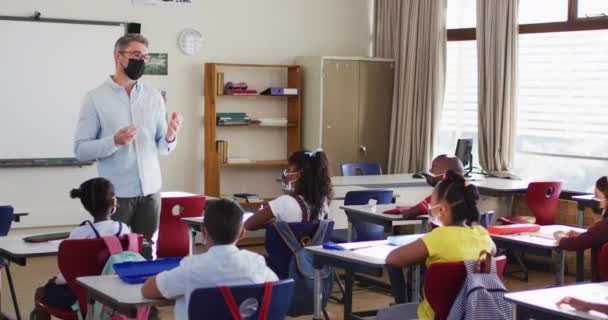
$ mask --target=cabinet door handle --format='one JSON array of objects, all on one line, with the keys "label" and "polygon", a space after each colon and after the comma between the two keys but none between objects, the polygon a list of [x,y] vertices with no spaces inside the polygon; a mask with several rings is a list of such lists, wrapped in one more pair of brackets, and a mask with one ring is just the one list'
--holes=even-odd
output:
[{"label": "cabinet door handle", "polygon": [[360,150],[361,154],[365,157],[367,157],[367,150],[365,145],[360,145]]}]

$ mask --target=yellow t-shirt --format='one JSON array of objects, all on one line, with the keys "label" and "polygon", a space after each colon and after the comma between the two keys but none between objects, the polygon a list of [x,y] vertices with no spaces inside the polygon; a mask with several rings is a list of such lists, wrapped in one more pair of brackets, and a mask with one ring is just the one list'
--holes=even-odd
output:
[{"label": "yellow t-shirt", "polygon": [[[437,262],[454,262],[478,258],[481,251],[486,249],[489,253],[493,246],[493,243],[487,230],[477,224],[475,227],[445,226],[436,228],[421,238],[428,251],[429,255],[425,263],[427,267],[431,264]],[[428,302],[425,297],[417,311],[419,318],[433,320],[435,317],[434,311]]]}]

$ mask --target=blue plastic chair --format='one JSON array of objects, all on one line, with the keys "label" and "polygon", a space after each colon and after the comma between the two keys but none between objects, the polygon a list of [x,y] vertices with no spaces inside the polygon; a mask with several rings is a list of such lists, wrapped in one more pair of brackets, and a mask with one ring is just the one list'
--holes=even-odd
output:
[{"label": "blue plastic chair", "polygon": [[[288,246],[286,245],[276,229],[272,224],[269,224],[266,229],[265,240],[265,246],[268,256],[268,262],[269,266],[277,275],[281,279],[287,279],[289,272],[289,264],[293,255]],[[293,233],[296,239],[301,239],[305,237],[309,237],[312,239],[317,229],[319,224],[314,222],[312,223],[289,223],[289,226]],[[329,241],[330,236],[332,233],[334,222],[330,220],[324,242]]]},{"label": "blue plastic chair", "polygon": [[380,163],[345,163],[341,165],[341,170],[342,176],[370,175],[382,175],[382,171]]},{"label": "blue plastic chair", "polygon": [[[345,205],[365,205],[369,203],[369,200],[373,199],[377,200],[377,204],[388,204],[392,203],[393,195],[393,190],[363,190],[361,191],[351,191],[346,194],[344,202]],[[353,238],[354,241],[365,241],[380,240],[384,239],[384,226],[356,220],[351,221],[354,229]],[[339,230],[335,230],[332,234],[331,239],[333,242],[340,243],[347,242],[347,230],[343,229]]]},{"label": "blue plastic chair", "polygon": [[[194,290],[190,296],[188,311],[189,319],[232,320],[233,317],[218,288],[214,287],[212,288],[202,288]],[[261,307],[265,286],[265,284],[256,284],[252,285],[231,286],[230,290],[239,308],[244,319],[258,319],[258,314]],[[278,281],[273,283],[268,315],[267,320],[284,320],[293,294],[294,282],[292,279]],[[252,301],[251,298],[257,300],[258,308],[246,308],[247,303],[242,303],[247,300]],[[243,312],[248,310],[251,311],[251,315]]]},{"label": "blue plastic chair", "polygon": [[14,209],[12,206],[8,205],[4,205],[0,206],[0,236],[6,236],[8,233],[11,227],[13,220]]},{"label": "blue plastic chair", "polygon": [[480,225],[487,229],[491,224],[493,217],[494,211],[489,211],[481,213],[480,217],[479,222]]}]

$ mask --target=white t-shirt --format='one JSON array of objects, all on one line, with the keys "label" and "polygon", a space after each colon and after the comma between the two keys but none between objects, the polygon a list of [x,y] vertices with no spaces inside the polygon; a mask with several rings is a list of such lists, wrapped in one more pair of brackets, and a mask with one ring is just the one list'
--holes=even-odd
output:
[{"label": "white t-shirt", "polygon": [[176,300],[174,311],[175,320],[188,320],[188,305],[191,292],[199,288],[207,288],[222,285],[231,286],[253,284],[278,281],[278,277],[271,269],[267,267],[264,258],[260,255],[250,251],[238,249],[235,245],[215,245],[205,253],[183,258],[179,267],[159,274],[156,279],[158,288],[163,297]]},{"label": "white t-shirt", "polygon": [[[121,222],[110,220],[104,220],[93,224],[93,225],[101,237],[116,235],[120,228],[121,223],[122,225],[122,230],[118,236],[121,236],[125,234],[131,233],[129,227],[125,224]],[[96,239],[97,237],[92,227],[87,222],[84,225],[76,227],[69,235],[69,239]]]},{"label": "white t-shirt", "polygon": [[[302,222],[302,211],[300,206],[297,200],[293,196],[289,195],[282,195],[275,199],[270,201],[269,204],[271,210],[277,221],[282,221],[290,223],[297,222]],[[329,213],[329,209],[326,201],[323,205],[319,219],[323,219]],[[309,211],[309,205],[303,200],[302,200]]]}]

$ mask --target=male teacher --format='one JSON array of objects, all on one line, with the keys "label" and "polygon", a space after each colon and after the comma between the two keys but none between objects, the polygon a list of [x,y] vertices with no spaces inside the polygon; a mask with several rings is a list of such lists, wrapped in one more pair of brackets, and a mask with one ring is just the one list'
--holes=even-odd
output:
[{"label": "male teacher", "polygon": [[[148,40],[140,34],[127,34],[117,40],[114,48],[115,74],[111,76],[100,86],[86,94],[80,113],[75,135],[74,150],[76,158],[82,161],[97,160],[99,175],[108,179],[113,183],[118,204],[114,219],[122,221],[131,227],[132,231],[143,235],[147,242],[152,244],[151,239],[158,228],[161,202],[160,194],[161,186],[161,175],[158,154],[168,154],[176,147],[177,135],[181,127],[182,116],[174,111],[167,122],[164,102],[159,90],[150,87],[138,80],[144,73],[145,64],[151,59],[148,53]],[[147,257],[150,253],[146,251]]]}]

